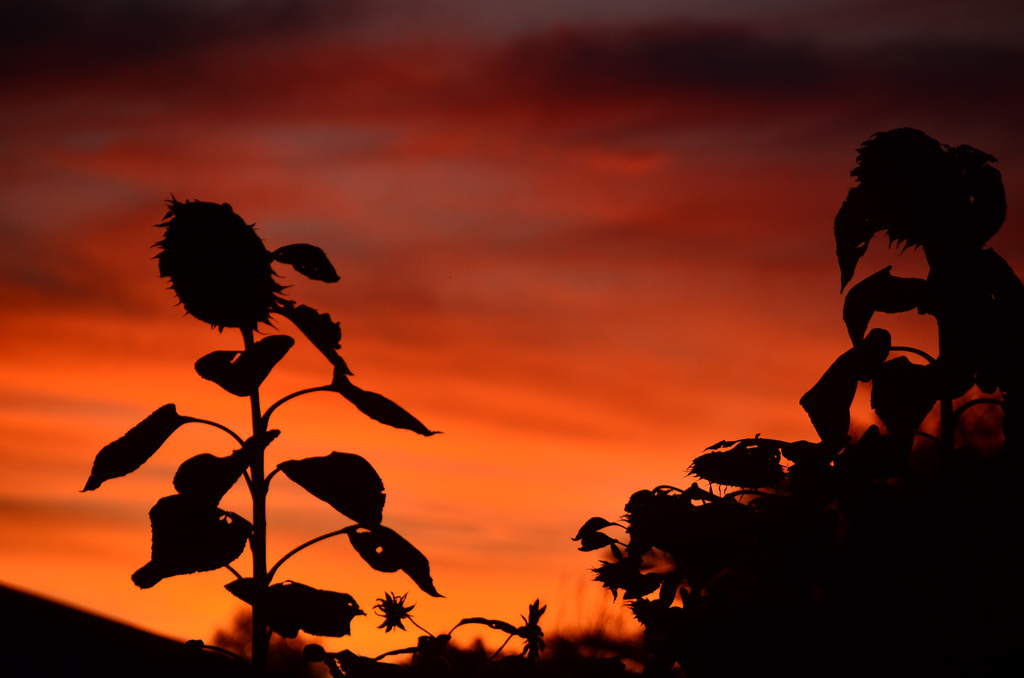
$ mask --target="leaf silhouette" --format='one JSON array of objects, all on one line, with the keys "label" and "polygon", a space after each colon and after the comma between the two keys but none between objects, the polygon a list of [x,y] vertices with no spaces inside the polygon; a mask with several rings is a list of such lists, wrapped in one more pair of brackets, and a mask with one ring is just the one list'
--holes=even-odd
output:
[{"label": "leaf silhouette", "polygon": [[344,371],[336,367],[332,384],[332,389],[339,393],[353,404],[364,414],[378,422],[397,428],[410,430],[424,436],[434,436],[439,431],[431,431],[416,418],[391,400],[377,393],[366,391],[356,386],[349,381]]},{"label": "leaf silhouette", "polygon": [[324,252],[318,247],[307,244],[294,244],[279,248],[273,252],[274,260],[291,266],[303,275],[313,280],[334,283],[340,279],[333,266]]},{"label": "leaf silhouette", "polygon": [[127,475],[142,466],[163,444],[176,429],[191,419],[178,414],[174,404],[168,404],[159,408],[130,430],[125,435],[101,449],[94,460],[90,476],[82,492],[94,490],[107,480]]},{"label": "leaf silhouette", "polygon": [[847,439],[850,423],[850,407],[855,396],[858,381],[868,381],[877,367],[886,359],[891,345],[891,337],[885,330],[873,329],[862,343],[839,356],[814,386],[801,397],[800,404],[810,417],[812,424],[824,443],[841,447]]},{"label": "leaf silhouette", "polygon": [[233,395],[246,397],[258,389],[277,363],[281,360],[294,344],[294,339],[286,335],[271,335],[257,342],[248,350],[240,352],[234,351],[215,351],[199,359],[195,364],[196,372],[203,378],[217,384]]},{"label": "leaf silhouette", "polygon": [[295,305],[293,301],[279,303],[276,311],[293,323],[307,338],[334,366],[336,371],[340,370],[345,374],[352,374],[338,352],[341,340],[341,331],[340,324],[332,320],[329,314],[319,312],[311,307],[304,305]]},{"label": "leaf silhouette", "polygon": [[913,363],[903,355],[882,364],[872,381],[871,406],[890,432],[901,431],[915,431],[939,399],[939,394],[935,365],[921,365]]},{"label": "leaf silhouette", "polygon": [[[351,634],[351,620],[365,614],[349,594],[317,589],[293,581],[286,581],[268,587],[265,600],[269,627],[284,638],[295,638],[299,631],[318,636],[339,637]],[[255,599],[253,581],[250,577],[236,580],[226,585],[226,589],[238,598],[251,605]]]},{"label": "leaf silhouette", "polygon": [[877,311],[888,313],[906,312],[918,307],[925,299],[927,292],[927,282],[921,279],[891,276],[892,266],[888,266],[880,271],[864,279],[851,288],[846,297],[843,310],[843,317],[852,340],[855,345],[862,341],[873,314]]},{"label": "leaf silhouette", "polygon": [[711,483],[745,488],[773,487],[782,481],[783,473],[780,463],[780,444],[776,441],[755,438],[739,441],[732,449],[711,451],[696,457],[690,467],[690,473]]},{"label": "leaf silhouette", "polygon": [[251,462],[255,454],[261,453],[280,432],[272,429],[266,435],[252,437],[245,441],[241,449],[235,451],[228,457],[218,457],[211,454],[199,454],[180,464],[172,483],[179,494],[215,506],[242,475]]},{"label": "leaf silhouette", "polygon": [[151,560],[132,575],[133,582],[141,588],[150,588],[163,579],[171,576],[218,569],[231,563],[241,554],[252,531],[252,525],[242,517],[186,496],[172,495],[161,499],[154,505],[149,514],[152,528],[152,543]]},{"label": "leaf silhouette", "polygon": [[404,571],[423,591],[434,597],[441,597],[434,586],[429,570],[429,563],[426,557],[401,536],[389,528],[378,525],[371,528],[361,528],[347,533],[353,547],[359,554],[373,569],[384,572]]},{"label": "leaf silhouette", "polygon": [[329,504],[338,511],[361,525],[370,526],[380,526],[385,498],[383,482],[370,463],[358,455],[333,451],[330,455],[282,462],[277,467],[288,477],[316,497]]}]

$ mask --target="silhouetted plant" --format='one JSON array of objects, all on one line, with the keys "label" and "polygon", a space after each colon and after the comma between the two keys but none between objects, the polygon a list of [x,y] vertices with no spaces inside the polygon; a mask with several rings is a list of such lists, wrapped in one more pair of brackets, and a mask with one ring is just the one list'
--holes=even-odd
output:
[{"label": "silhouetted plant", "polygon": [[[466,618],[457,623],[447,633],[435,635],[418,624],[410,614],[415,605],[405,606],[407,594],[399,596],[388,592],[384,598],[377,600],[373,611],[384,620],[380,626],[388,632],[398,629],[406,630],[405,621],[427,634],[419,637],[417,645],[387,652],[375,657],[364,657],[347,650],[330,654],[317,644],[306,645],[305,656],[312,661],[325,663],[332,676],[374,677],[406,674],[444,678],[456,678],[466,675],[450,651],[450,642],[456,629],[472,625],[481,625],[508,634],[503,644],[489,656],[485,666],[474,666],[473,675],[492,675],[492,671],[509,676],[541,676],[535,662],[545,647],[544,634],[538,622],[546,610],[538,600],[531,604],[527,615],[522,617],[522,624],[518,626],[504,621],[479,617]],[[504,648],[514,638],[521,638],[524,645],[520,654],[498,658]],[[384,658],[410,654],[411,664],[406,666],[384,663]]]},{"label": "silhouetted plant", "polygon": [[[181,425],[198,422],[224,430],[239,446],[229,456],[197,455],[180,464],[172,482],[177,493],[159,500],[151,510],[152,558],[131,576],[137,586],[148,589],[166,577],[225,568],[236,577],[225,588],[252,608],[252,661],[255,675],[263,675],[270,634],[293,639],[300,630],[312,635],[340,637],[349,634],[352,618],[365,614],[350,594],[317,589],[292,581],[273,583],[279,568],[294,554],[324,539],[345,534],[356,551],[372,568],[385,572],[404,571],[424,592],[437,597],[427,559],[412,544],[382,523],[385,495],[382,481],[370,463],[358,455],[332,451],[329,455],[281,462],[267,474],[264,453],[280,432],[270,429],[271,417],[279,407],[304,394],[321,391],[338,393],[375,421],[428,436],[434,434],[412,415],[382,395],[362,390],[350,382],[351,373],[340,354],[341,326],[327,314],[283,297],[271,264],[288,264],[307,278],[330,283],[340,279],[323,250],[308,244],[294,244],[268,252],[259,236],[228,205],[196,201],[179,202],[172,198],[163,225],[164,237],[157,245],[160,276],[168,278],[186,312],[216,328],[237,327],[242,334],[242,349],[214,351],[195,362],[197,374],[236,396],[248,398],[252,433],[246,438],[221,423],[179,414],[173,404],[164,405],[97,454],[84,492],[96,489],[107,480],[129,474],[146,462]],[[269,566],[266,547],[266,499],[271,479],[279,472],[354,522],[298,546]],[[274,315],[288,319],[334,367],[329,383],[288,394],[262,410],[260,386],[294,343],[293,337],[274,333],[255,342],[254,333],[260,324],[273,331],[271,321]],[[252,501],[251,521],[219,507],[222,498],[239,479],[244,479]],[[231,566],[248,544],[252,558],[252,574],[245,578]]]},{"label": "silhouetted plant", "polygon": [[[644,675],[665,675],[677,663],[690,678],[720,675],[852,676],[857,675],[998,675],[1015,663],[1022,585],[1014,564],[1024,526],[1018,494],[1021,476],[1020,399],[1024,337],[1024,287],[1001,256],[983,246],[1002,224],[1006,209],[1001,179],[991,156],[967,146],[947,147],[915,129],[878,133],[862,145],[853,175],[857,179],[834,222],[842,290],[852,281],[856,265],[874,234],[885,230],[892,244],[923,249],[930,270],[926,279],[895,277],[888,267],[856,283],[846,295],[843,316],[853,344],[800,400],[821,440],[788,442],[759,437],[722,441],[707,448],[688,470],[709,487],[662,486],[632,494],[621,522],[590,518],[574,537],[584,551],[607,549],[611,555],[595,569],[597,582],[625,599],[644,628],[649,656]],[[888,331],[867,328],[876,312],[897,313],[914,310],[937,319],[939,355],[892,344]],[[871,407],[881,422],[852,440],[850,409],[860,382],[871,382]],[[938,435],[920,430],[932,410],[938,409]],[[980,406],[995,410],[979,423],[964,415]]]}]

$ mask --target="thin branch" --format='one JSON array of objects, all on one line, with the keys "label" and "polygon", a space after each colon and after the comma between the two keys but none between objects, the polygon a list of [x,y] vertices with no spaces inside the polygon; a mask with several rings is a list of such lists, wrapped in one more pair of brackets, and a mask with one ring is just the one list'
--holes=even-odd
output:
[{"label": "thin branch", "polygon": [[959,417],[963,415],[966,410],[976,405],[987,404],[993,404],[1002,406],[1004,405],[1004,401],[1000,399],[990,398],[977,398],[961,405],[953,413],[954,420],[959,419]]},{"label": "thin branch", "polygon": [[922,431],[917,430],[913,432],[913,434],[922,437],[932,441],[936,446],[941,446],[941,442],[938,437],[932,434]]},{"label": "thin branch", "polygon": [[232,567],[229,565],[224,565],[223,567],[227,569],[229,571],[239,580],[244,578]]},{"label": "thin branch", "polygon": [[493,661],[500,653],[504,648],[511,640],[515,636],[510,635],[499,648],[493,653],[489,659],[489,661]]},{"label": "thin branch", "polygon": [[204,424],[223,430],[234,438],[240,445],[244,445],[244,440],[237,434],[229,428],[217,422],[186,416],[182,418],[185,419],[185,423],[199,423]]},{"label": "thin branch", "polygon": [[269,491],[269,486],[270,480],[281,470],[278,468],[276,468],[268,474],[265,480],[265,484]]},{"label": "thin branch", "polygon": [[268,583],[272,580],[278,569],[290,558],[299,552],[312,545],[326,539],[343,534],[347,533],[358,527],[357,525],[351,525],[346,527],[314,538],[296,547],[282,557],[268,572]]},{"label": "thin branch", "polygon": [[269,428],[269,420],[272,414],[276,409],[290,400],[309,393],[323,391],[332,391],[335,389],[330,385],[313,387],[298,391],[283,397],[269,407],[262,417],[263,421],[265,427]]},{"label": "thin branch", "polygon": [[897,346],[892,346],[889,351],[892,352],[897,351],[911,353],[922,357],[930,364],[936,363],[936,359],[924,351],[913,347]]}]

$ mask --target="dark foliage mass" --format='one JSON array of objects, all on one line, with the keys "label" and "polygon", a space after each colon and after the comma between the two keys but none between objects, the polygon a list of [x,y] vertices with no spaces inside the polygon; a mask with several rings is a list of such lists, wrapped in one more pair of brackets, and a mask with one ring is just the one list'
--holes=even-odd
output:
[{"label": "dark foliage mass", "polygon": [[[1024,287],[1003,259],[984,245],[1001,226],[1007,208],[994,157],[967,146],[946,147],[918,130],[900,129],[874,135],[860,148],[854,186],[834,221],[842,288],[846,289],[873,234],[884,231],[893,245],[923,249],[931,271],[926,279],[897,278],[886,268],[851,286],[842,313],[853,344],[800,400],[821,440],[788,442],[757,437],[716,443],[694,460],[689,472],[707,486],[663,486],[634,493],[619,524],[596,517],[586,522],[575,537],[583,551],[609,550],[610,558],[595,569],[597,582],[625,599],[646,631],[645,675],[658,676],[681,670],[688,676],[938,676],[1001,675],[1017,664],[1024,587],[1014,564],[1021,546],[1024,515],[1016,495],[1022,470],[1021,407]],[[940,355],[892,344],[887,331],[868,328],[875,314],[915,311],[936,317]],[[860,382],[871,384],[871,407],[880,422],[853,440],[849,410]],[[938,414],[938,433],[920,430],[933,410]]]}]

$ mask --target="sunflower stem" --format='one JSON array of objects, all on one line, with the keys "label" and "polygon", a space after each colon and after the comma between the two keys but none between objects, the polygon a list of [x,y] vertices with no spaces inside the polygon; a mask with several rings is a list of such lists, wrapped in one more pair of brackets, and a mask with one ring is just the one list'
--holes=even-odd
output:
[{"label": "sunflower stem", "polygon": [[[268,623],[266,605],[266,594],[269,583],[267,566],[266,531],[266,502],[265,449],[261,449],[253,456],[249,470],[251,478],[250,491],[253,504],[253,532],[249,542],[252,555],[254,593],[252,601],[252,659],[253,675],[257,678],[263,678],[266,674],[266,661],[269,648]],[[253,436],[265,436],[267,429],[266,422],[261,413],[258,385],[249,396],[251,410],[252,430]],[[251,350],[254,345],[253,329],[241,329],[245,350]]]}]

